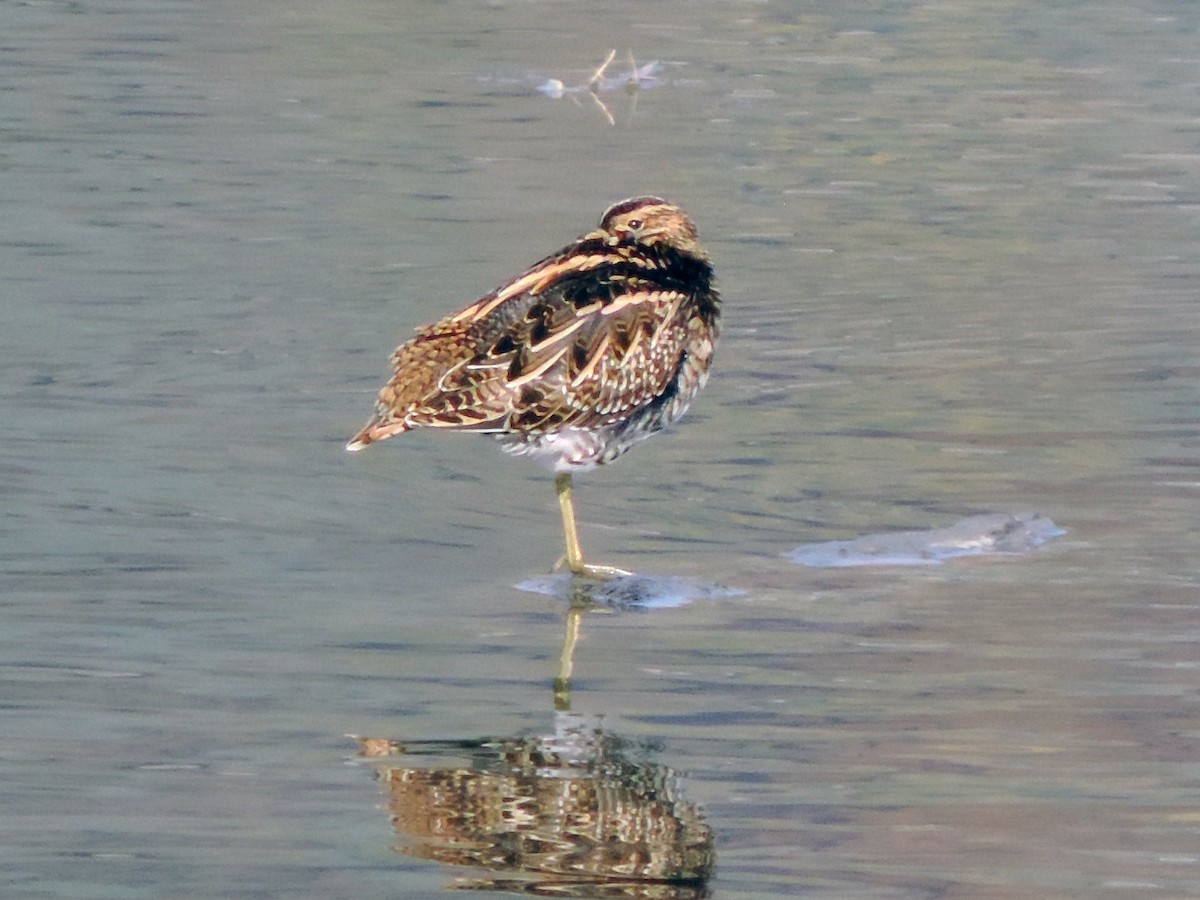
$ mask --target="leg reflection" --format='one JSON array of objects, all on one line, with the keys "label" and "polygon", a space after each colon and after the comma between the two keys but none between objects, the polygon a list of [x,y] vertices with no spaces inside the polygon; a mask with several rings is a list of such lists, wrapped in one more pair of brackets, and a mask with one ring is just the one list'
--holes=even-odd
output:
[{"label": "leg reflection", "polygon": [[580,633],[582,616],[587,609],[573,603],[568,610],[566,618],[566,632],[560,655],[558,672],[553,684],[554,696],[554,706],[557,711],[570,711],[570,685],[574,665],[573,656]]}]

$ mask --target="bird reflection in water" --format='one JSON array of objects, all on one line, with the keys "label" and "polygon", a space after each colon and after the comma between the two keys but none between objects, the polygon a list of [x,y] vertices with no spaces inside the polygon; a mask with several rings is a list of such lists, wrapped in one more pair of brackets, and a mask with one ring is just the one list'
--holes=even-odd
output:
[{"label": "bird reflection in water", "polygon": [[404,842],[396,849],[410,856],[489,871],[488,876],[458,880],[454,887],[567,897],[693,900],[709,896],[708,883],[715,861],[713,834],[696,805],[684,798],[679,774],[650,758],[653,748],[604,731],[600,718],[569,711],[573,647],[588,603],[583,599],[571,606],[555,690],[554,729],[549,735],[433,741],[359,738],[360,756],[379,760],[378,776],[386,791],[392,826]]}]

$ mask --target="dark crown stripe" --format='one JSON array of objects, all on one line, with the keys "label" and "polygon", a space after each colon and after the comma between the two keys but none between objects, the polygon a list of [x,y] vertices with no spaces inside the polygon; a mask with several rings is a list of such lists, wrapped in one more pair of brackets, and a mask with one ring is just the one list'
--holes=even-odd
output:
[{"label": "dark crown stripe", "polygon": [[656,196],[640,196],[642,197],[631,198],[617,203],[609,207],[602,216],[601,221],[605,222],[616,216],[628,213],[642,207],[664,207],[670,205],[663,199]]}]

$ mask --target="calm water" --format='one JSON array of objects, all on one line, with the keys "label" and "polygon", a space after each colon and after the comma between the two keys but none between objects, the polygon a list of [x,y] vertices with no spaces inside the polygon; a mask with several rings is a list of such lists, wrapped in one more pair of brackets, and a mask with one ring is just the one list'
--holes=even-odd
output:
[{"label": "calm water", "polygon": [[[1200,896],[1200,363],[1199,9],[1192,2],[712,3],[55,2],[0,4],[0,389],[2,393],[0,891],[5,897],[440,896],[452,885],[519,889],[534,866],[496,873],[443,850],[456,834],[483,859],[515,815],[502,799],[523,791],[560,815],[591,793],[690,851],[701,885],[612,889],[623,897],[1083,898]],[[464,304],[590,226],[610,201],[650,190],[678,200],[700,224],[726,295],[726,330],[712,384],[680,427],[577,485],[585,548],[599,561],[727,585],[742,593],[647,613],[567,615],[566,603],[511,587],[547,570],[561,550],[551,479],[478,438],[420,434],[350,457],[341,444],[365,419],[391,349],[413,327]],[[815,570],[783,558],[797,544],[948,525],[969,515],[1033,509],[1052,517],[1068,534],[1027,556],[913,568]],[[657,59],[658,77],[635,92],[539,94],[548,78],[579,86],[614,47],[613,75]],[[568,625],[579,626],[570,696],[552,690]],[[566,705],[600,733],[576,744]]]}]

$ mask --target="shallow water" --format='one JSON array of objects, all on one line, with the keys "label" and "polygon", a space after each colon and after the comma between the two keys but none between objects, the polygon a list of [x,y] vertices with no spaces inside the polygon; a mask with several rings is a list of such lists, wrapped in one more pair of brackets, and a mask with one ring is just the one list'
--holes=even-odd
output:
[{"label": "shallow water", "polygon": [[[0,894],[68,897],[440,895],[456,882],[520,877],[421,858],[392,825],[379,765],[348,734],[395,742],[503,740],[551,734],[566,705],[676,778],[680,803],[700,810],[714,841],[713,897],[1188,897],[1200,894],[1198,661],[1200,424],[1197,84],[1200,12],[1189,2],[850,5],[446,3],[49,3],[0,5],[0,297],[2,678]],[[551,479],[480,439],[417,434],[352,457],[341,446],[366,417],[391,347],[414,327],[466,303],[590,226],[610,201],[650,190],[678,200],[699,223],[726,296],[725,333],[711,384],[680,427],[576,485],[585,548],[600,562],[737,590],[676,608],[580,615],[569,692],[554,690],[568,621],[566,602],[512,587],[546,572],[561,550]],[[1027,555],[918,568],[807,569],[781,555],[800,544],[941,527],[970,515],[1036,508],[1068,533]],[[658,85],[553,98],[537,90],[551,78],[582,85],[613,47],[616,67],[661,62]]]}]

